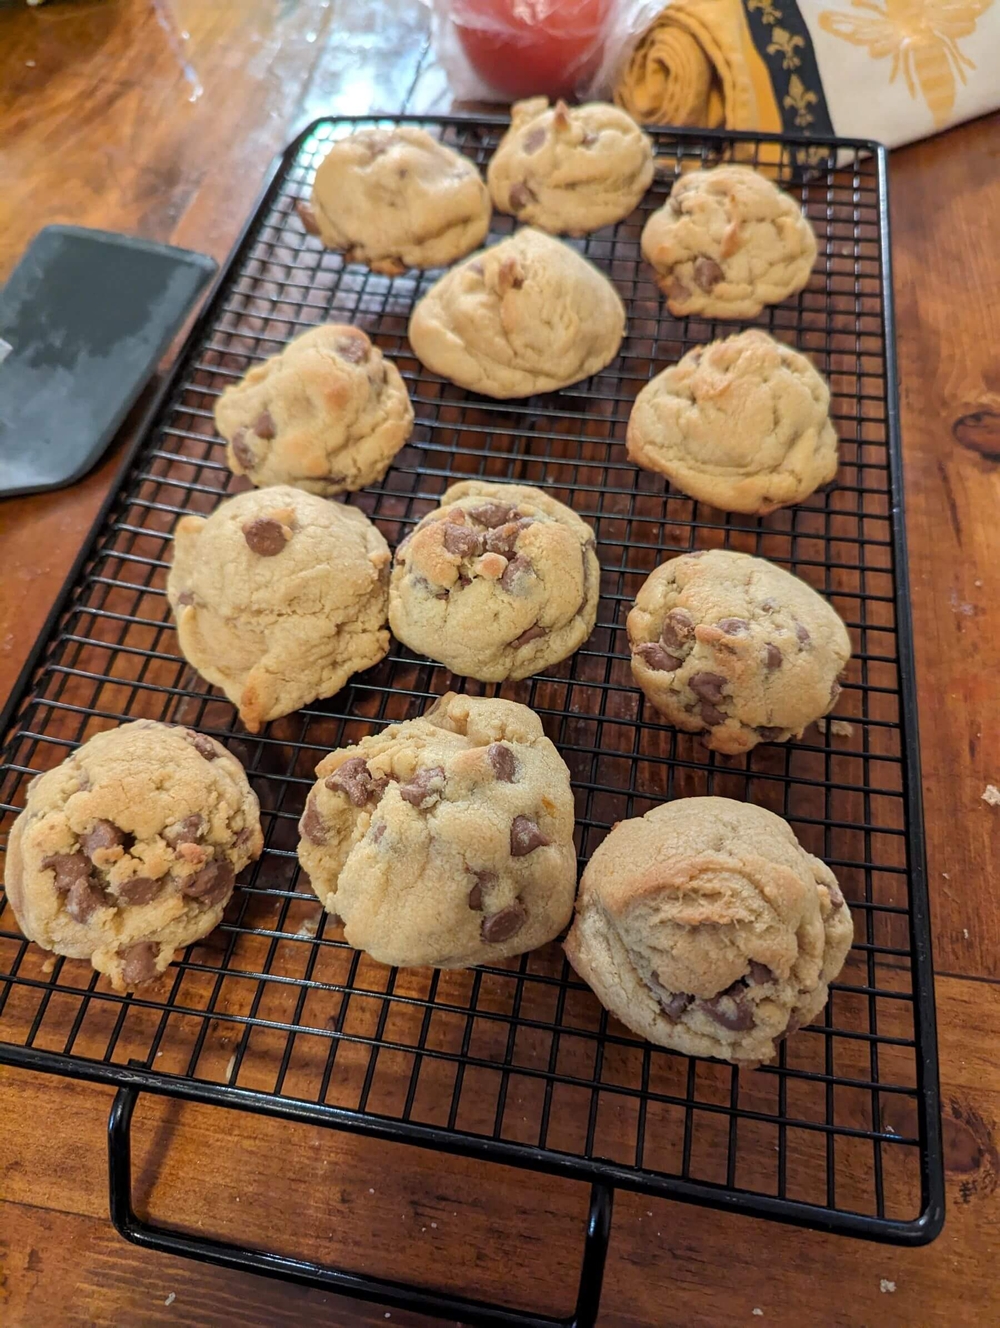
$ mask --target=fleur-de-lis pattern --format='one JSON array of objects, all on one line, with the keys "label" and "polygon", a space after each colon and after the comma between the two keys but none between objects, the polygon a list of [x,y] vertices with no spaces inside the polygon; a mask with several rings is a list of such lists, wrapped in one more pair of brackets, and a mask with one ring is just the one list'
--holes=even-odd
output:
[{"label": "fleur-de-lis pattern", "polygon": [[767,53],[773,55],[778,54],[782,55],[782,65],[785,70],[793,70],[801,66],[801,59],[796,53],[796,49],[804,46],[804,39],[800,36],[792,34],[780,27],[775,26],[773,30],[771,43],[767,46]]},{"label": "fleur-de-lis pattern", "polygon": [[818,99],[817,94],[811,90],[807,89],[798,75],[793,74],[789,81],[789,89],[783,100],[784,108],[795,110],[795,124],[800,128],[805,128],[813,122],[814,117],[808,107],[817,103]]},{"label": "fleur-de-lis pattern", "polygon": [[776,8],[773,0],[746,0],[746,7],[750,12],[760,11],[762,20],[765,24],[772,25],[778,22],[782,17],[781,11]]},{"label": "fleur-de-lis pattern", "polygon": [[954,107],[958,81],[965,84],[967,71],[975,69],[975,63],[958,47],[958,40],[973,34],[978,20],[993,4],[993,0],[885,0],[882,6],[871,0],[851,0],[853,10],[863,10],[863,14],[828,9],[819,15],[819,26],[831,35],[867,49],[871,58],[877,60],[892,56],[888,83],[893,84],[901,69],[911,97],[922,96],[933,116],[936,128],[946,124]]}]

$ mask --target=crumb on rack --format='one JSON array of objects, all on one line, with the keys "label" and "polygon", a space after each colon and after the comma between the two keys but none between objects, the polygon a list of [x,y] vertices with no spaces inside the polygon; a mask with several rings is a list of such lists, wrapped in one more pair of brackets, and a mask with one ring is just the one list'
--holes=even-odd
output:
[{"label": "crumb on rack", "polygon": [[896,1282],[883,1278],[880,1281],[880,1291],[883,1293],[892,1293],[896,1291]]},{"label": "crumb on rack", "polygon": [[815,721],[816,727],[821,734],[848,737],[853,735],[853,725],[847,721],[841,719],[821,717]]},{"label": "crumb on rack", "polygon": [[991,806],[1000,806],[1000,790],[994,784],[988,784],[981,796],[982,800],[986,802]]}]

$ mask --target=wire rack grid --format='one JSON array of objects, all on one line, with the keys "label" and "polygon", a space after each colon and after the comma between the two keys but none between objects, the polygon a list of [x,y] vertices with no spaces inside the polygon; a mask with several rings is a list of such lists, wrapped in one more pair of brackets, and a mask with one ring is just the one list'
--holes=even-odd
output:
[{"label": "wire rack grid", "polygon": [[[0,912],[0,1060],[306,1119],[661,1194],[882,1239],[919,1243],[936,1234],[942,1209],[936,1063],[893,366],[884,153],[861,143],[804,149],[787,141],[657,130],[658,180],[629,219],[574,243],[611,278],[627,304],[629,328],[619,356],[595,378],[555,394],[505,403],[475,397],[425,371],[405,339],[409,311],[437,273],[384,277],[344,262],[305,233],[295,210],[331,140],[373,121],[329,120],[315,124],[284,154],[7,712],[0,793],[4,840],[32,775],[57,763],[79,742],[129,716],[183,722],[222,739],[244,763],[261,802],[266,852],[236,891],[221,927],[178,959],[158,986],[122,998],[82,962],[52,958],[22,939],[9,907]],[[349,947],[298,873],[296,822],[318,761],[328,750],[421,711],[433,696],[455,686],[523,701],[538,712],[573,774],[581,864],[617,820],[641,814],[664,799],[710,793],[749,799],[786,816],[804,845],[833,865],[856,918],[856,944],[821,1019],[784,1044],[775,1064],[753,1071],[682,1057],[645,1044],[612,1020],[568,967],[557,943],[501,965],[457,972],[385,969]],[[576,509],[596,529],[603,587],[596,632],[572,658],[534,678],[494,689],[460,679],[400,646],[335,696],[247,736],[226,704],[181,659],[164,592],[172,526],[183,512],[207,513],[236,488],[211,419],[218,392],[303,329],[327,320],[361,325],[402,370],[417,414],[415,431],[382,483],[352,497],[395,545],[456,477],[485,476],[536,484]],[[624,438],[629,409],[642,384],[693,346],[736,331],[731,323],[671,318],[638,251],[642,225],[682,168],[736,156],[767,167],[802,200],[819,238],[819,262],[805,291],[755,320],[778,338],[808,353],[829,379],[842,459],[836,483],[798,506],[762,519],[726,515],[690,500],[626,460]],[[848,624],[855,652],[836,716],[847,724],[726,759],[661,722],[631,682],[624,619],[642,580],[665,556],[693,548],[726,547],[762,555],[797,573],[831,600]],[[503,120],[412,119],[484,166],[506,125]],[[496,215],[489,242],[512,231],[511,219]]]}]

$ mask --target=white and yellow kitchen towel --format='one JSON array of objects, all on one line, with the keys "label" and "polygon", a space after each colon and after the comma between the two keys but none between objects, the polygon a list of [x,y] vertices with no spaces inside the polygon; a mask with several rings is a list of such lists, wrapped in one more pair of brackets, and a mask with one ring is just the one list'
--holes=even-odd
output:
[{"label": "white and yellow kitchen towel", "polygon": [[1000,0],[762,0],[671,0],[625,54],[614,82],[614,98],[641,122],[875,139],[892,146],[918,139],[1000,106]]}]

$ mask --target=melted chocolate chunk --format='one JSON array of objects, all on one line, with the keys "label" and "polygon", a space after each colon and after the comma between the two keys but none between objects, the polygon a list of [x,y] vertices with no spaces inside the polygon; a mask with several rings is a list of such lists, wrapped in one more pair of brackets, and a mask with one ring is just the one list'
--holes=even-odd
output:
[{"label": "melted chocolate chunk", "polygon": [[419,768],[410,781],[399,785],[399,793],[401,798],[419,810],[426,810],[440,800],[442,791],[440,787],[434,788],[433,785],[442,785],[445,778],[445,770],[440,766]]},{"label": "melted chocolate chunk", "polygon": [[315,845],[322,846],[328,842],[328,828],[313,800],[309,798],[306,803],[304,811],[299,823],[300,835],[307,840]]},{"label": "melted chocolate chunk", "polygon": [[691,689],[700,699],[711,704],[719,703],[723,698],[722,688],[727,682],[726,678],[715,673],[702,671],[692,675],[688,682]]},{"label": "melted chocolate chunk", "polygon": [[510,747],[500,743],[491,743],[487,750],[488,760],[498,781],[503,782],[514,782],[517,765],[515,756]]},{"label": "melted chocolate chunk", "polygon": [[127,838],[125,832],[112,822],[104,819],[97,819],[90,831],[80,836],[80,844],[86,855],[92,859],[96,852],[110,848],[124,846]]},{"label": "melted chocolate chunk", "polygon": [[181,891],[185,897],[194,898],[206,905],[215,905],[230,893],[233,887],[235,874],[230,864],[223,859],[212,859],[197,873],[183,881]]},{"label": "melted chocolate chunk", "polygon": [[152,942],[138,942],[119,952],[119,956],[122,962],[122,977],[126,987],[130,988],[157,976],[157,948]]},{"label": "melted chocolate chunk", "polygon": [[139,876],[118,885],[117,890],[119,900],[125,904],[135,906],[148,904],[158,897],[162,889],[163,881],[147,877]]},{"label": "melted chocolate chunk", "polygon": [[481,926],[481,938],[488,943],[499,943],[510,939],[520,931],[527,919],[527,912],[520,900],[497,912],[484,917]]},{"label": "melted chocolate chunk", "polygon": [[389,781],[384,778],[372,776],[363,757],[355,757],[346,761],[330,776],[325,780],[326,787],[331,790],[344,792],[353,806],[362,807],[371,799],[379,800]]},{"label": "melted chocolate chunk", "polygon": [[246,523],[242,528],[245,541],[250,550],[261,557],[273,557],[284,551],[287,542],[282,524],[271,518],[257,518]]},{"label": "melted chocolate chunk", "polygon": [[525,815],[518,815],[512,821],[510,833],[510,848],[511,856],[516,857],[525,856],[539,847],[548,845],[551,841],[543,834],[535,821]]},{"label": "melted chocolate chunk", "polygon": [[671,654],[658,643],[643,643],[635,648],[634,655],[639,657],[650,668],[657,671],[674,671],[682,666],[683,660]]}]

